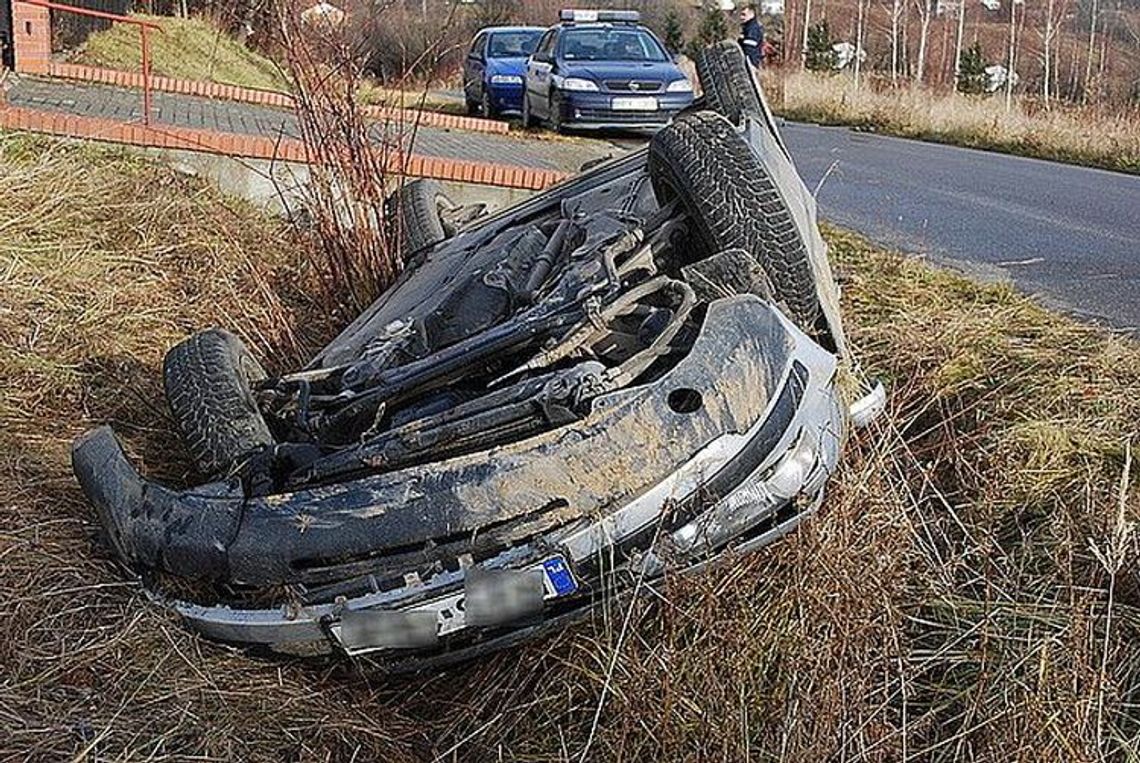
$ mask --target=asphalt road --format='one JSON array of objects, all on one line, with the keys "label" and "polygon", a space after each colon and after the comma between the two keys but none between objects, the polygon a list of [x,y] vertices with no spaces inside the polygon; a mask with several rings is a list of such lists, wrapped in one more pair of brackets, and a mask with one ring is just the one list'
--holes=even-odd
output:
[{"label": "asphalt road", "polygon": [[823,218],[858,232],[881,244],[930,257],[986,279],[1008,279],[1043,302],[1081,317],[1140,335],[1140,177],[1011,156],[810,125],[787,123],[782,132],[799,170],[811,190],[822,182],[816,198]]}]

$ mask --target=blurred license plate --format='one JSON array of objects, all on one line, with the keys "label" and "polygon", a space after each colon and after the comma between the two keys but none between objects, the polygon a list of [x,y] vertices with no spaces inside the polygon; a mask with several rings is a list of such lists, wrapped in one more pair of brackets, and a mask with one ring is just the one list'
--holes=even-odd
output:
[{"label": "blurred license plate", "polygon": [[612,101],[612,109],[619,111],[654,111],[658,110],[658,102],[656,98],[652,97],[615,97]]},{"label": "blurred license plate", "polygon": [[[344,613],[340,623],[332,625],[331,630],[348,654],[355,655],[382,649],[401,649],[432,646],[442,636],[461,630],[468,625],[466,597],[471,593],[466,590],[418,606],[411,610],[379,611],[364,610]],[[531,574],[538,574],[540,589],[534,592],[538,597],[537,605],[541,605],[541,601],[573,595],[580,587],[563,556],[555,555],[528,569],[509,572],[507,575],[519,577]],[[498,591],[502,596],[511,593],[500,582]]]}]

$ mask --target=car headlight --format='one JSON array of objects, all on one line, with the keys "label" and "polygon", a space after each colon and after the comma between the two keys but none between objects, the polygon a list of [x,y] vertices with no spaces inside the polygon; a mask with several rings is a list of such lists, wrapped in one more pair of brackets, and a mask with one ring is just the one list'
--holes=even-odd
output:
[{"label": "car headlight", "polygon": [[498,74],[490,76],[490,83],[493,85],[521,85],[523,82],[523,78],[518,75],[511,75]]},{"label": "car headlight", "polygon": [[693,86],[689,80],[685,79],[681,79],[671,82],[667,87],[667,92],[674,93],[693,93]]},{"label": "car headlight", "polygon": [[598,85],[594,81],[578,78],[569,77],[562,80],[560,87],[564,90],[571,91],[599,91]]}]

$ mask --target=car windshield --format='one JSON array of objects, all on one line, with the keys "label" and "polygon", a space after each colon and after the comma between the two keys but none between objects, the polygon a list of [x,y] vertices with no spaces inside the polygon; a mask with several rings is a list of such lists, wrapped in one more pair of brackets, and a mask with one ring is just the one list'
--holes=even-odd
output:
[{"label": "car windshield", "polygon": [[542,30],[527,31],[498,32],[491,37],[488,56],[492,58],[525,58],[532,54],[542,33]]},{"label": "car windshield", "polygon": [[581,28],[568,30],[564,35],[561,47],[562,57],[568,60],[662,62],[668,60],[664,51],[654,38],[644,30],[617,28]]}]

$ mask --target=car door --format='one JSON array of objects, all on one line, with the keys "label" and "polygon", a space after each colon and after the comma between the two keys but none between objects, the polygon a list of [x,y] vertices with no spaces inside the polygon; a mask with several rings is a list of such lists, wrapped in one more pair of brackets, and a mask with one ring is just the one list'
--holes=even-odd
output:
[{"label": "car door", "polygon": [[485,56],[489,34],[482,32],[475,37],[464,64],[464,90],[465,98],[468,103],[478,103],[482,96],[482,86],[486,64]]},{"label": "car door", "polygon": [[553,53],[557,37],[557,30],[551,29],[545,33],[528,62],[526,82],[526,87],[532,113],[545,118],[549,116],[549,97],[550,81],[554,65]]}]

